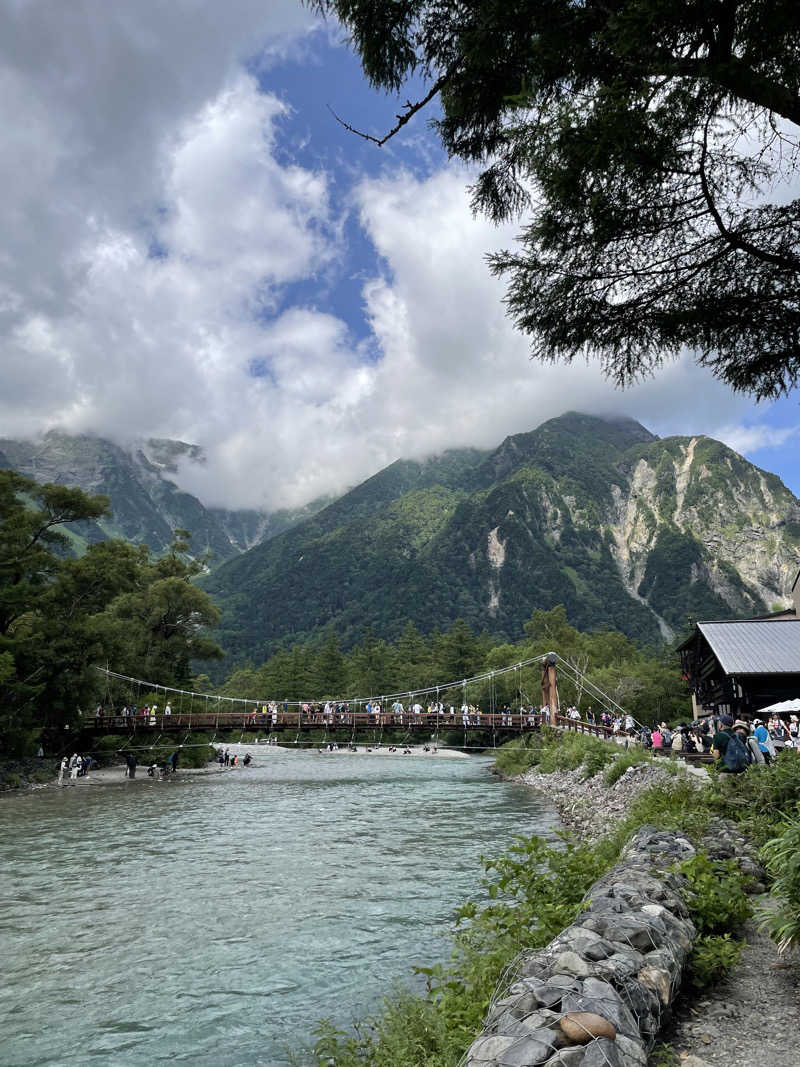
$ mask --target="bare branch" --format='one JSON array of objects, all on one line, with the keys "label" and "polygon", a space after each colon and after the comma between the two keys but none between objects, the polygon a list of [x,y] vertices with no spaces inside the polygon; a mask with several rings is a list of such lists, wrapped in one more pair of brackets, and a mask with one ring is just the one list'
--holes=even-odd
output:
[{"label": "bare branch", "polygon": [[800,271],[800,260],[793,256],[776,254],[755,245],[727,227],[715,204],[708,182],[706,171],[706,161],[708,157],[708,140],[709,126],[713,115],[709,115],[705,122],[699,164],[699,175],[702,191],[712,218],[721,236],[732,246],[760,260],[794,272]]},{"label": "bare branch", "polygon": [[336,120],[346,129],[350,132],[381,147],[407,124],[413,116],[421,110],[439,93],[450,77],[449,72],[438,79],[424,98],[416,102],[407,101],[404,107],[404,111],[396,116],[398,121],[392,129],[380,139],[360,130],[345,121],[328,105],[328,109]]}]

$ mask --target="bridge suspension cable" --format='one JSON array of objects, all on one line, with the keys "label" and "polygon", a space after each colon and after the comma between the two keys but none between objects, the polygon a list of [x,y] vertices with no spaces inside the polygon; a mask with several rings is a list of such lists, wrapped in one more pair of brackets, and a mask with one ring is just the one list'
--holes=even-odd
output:
[{"label": "bridge suspension cable", "polygon": [[[438,708],[442,694],[451,691],[461,690],[462,703],[467,704],[467,687],[488,684],[491,709],[495,711],[497,679],[515,673],[515,693],[521,701],[524,692],[521,673],[524,668],[556,662],[560,670],[610,713],[623,717],[628,714],[616,700],[602,690],[568,660],[554,652],[547,652],[514,663],[506,667],[487,670],[469,678],[386,694],[380,697],[382,708],[386,709],[390,701],[417,699],[435,695]],[[195,697],[204,699],[207,707],[209,698],[216,699],[216,710],[223,703],[257,706],[273,703],[276,697],[236,697],[197,692],[137,678],[97,666],[94,668],[108,680],[114,679],[135,687],[140,695],[142,689],[176,695],[182,707],[185,698],[189,698],[190,708]],[[346,703],[358,707],[375,698],[357,696],[330,699],[329,703]],[[280,701],[286,707],[299,707],[312,703],[324,703],[324,700],[310,698],[304,700]],[[642,724],[633,719],[637,726],[642,729]]]}]

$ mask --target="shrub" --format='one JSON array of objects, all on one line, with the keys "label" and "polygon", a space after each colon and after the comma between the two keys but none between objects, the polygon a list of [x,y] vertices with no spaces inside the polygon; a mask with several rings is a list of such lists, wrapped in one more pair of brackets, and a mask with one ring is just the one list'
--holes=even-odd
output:
[{"label": "shrub", "polygon": [[752,914],[750,902],[744,890],[742,874],[734,860],[711,860],[706,853],[700,851],[692,858],[681,863],[678,869],[688,880],[688,887],[684,894],[691,916],[701,935],[719,934],[739,929]]},{"label": "shrub", "polygon": [[663,1043],[659,1043],[653,1049],[648,1058],[648,1067],[679,1067],[680,1061],[678,1053],[668,1045]]},{"label": "shrub", "polygon": [[783,818],[780,833],[764,845],[761,856],[773,880],[771,905],[759,909],[760,927],[767,930],[777,945],[780,952],[790,950],[800,945],[800,805],[795,816]]},{"label": "shrub", "polygon": [[424,1064],[428,1067],[454,1067],[460,1056],[445,1021],[432,1002],[400,990],[383,1001],[381,1014],[366,1024],[358,1025],[351,1036],[343,1033],[324,1020],[313,1029],[316,1039],[313,1050],[314,1061],[321,1064],[335,1063],[338,1067],[354,1067],[359,1064],[368,1063],[374,1067],[397,1067],[401,1065]]},{"label": "shrub", "polygon": [[616,758],[604,772],[604,781],[609,786],[614,785],[630,767],[637,766],[650,761],[651,757],[642,751],[632,749],[624,752]]},{"label": "shrub", "polygon": [[652,787],[642,793],[631,802],[628,808],[629,813],[621,828],[623,833],[630,834],[640,825],[649,824],[664,829],[680,831],[697,841],[706,830],[710,815],[701,791],[689,780],[683,777],[679,777],[672,781]]},{"label": "shrub", "polygon": [[796,809],[800,803],[800,750],[784,748],[771,767],[759,771],[751,770],[744,774],[734,775],[721,775],[715,779],[708,795],[708,802],[713,809],[744,824],[743,829],[758,842],[762,844],[775,835],[780,825],[782,814]]},{"label": "shrub", "polygon": [[689,962],[687,979],[695,989],[700,989],[718,982],[720,978],[731,972],[738,962],[745,944],[744,942],[732,939],[729,933],[721,935],[701,935],[697,938]]},{"label": "shrub", "polygon": [[503,744],[497,751],[495,757],[495,768],[503,776],[509,778],[518,776],[525,773],[538,762],[540,746],[535,743],[535,735],[527,734]]},{"label": "shrub", "polygon": [[547,731],[542,738],[543,743],[539,763],[539,771],[544,774],[560,771],[577,770],[590,755],[607,757],[610,749],[612,756],[614,751],[608,743],[590,734],[566,732],[552,736],[553,731]]},{"label": "shrub", "polygon": [[583,763],[584,774],[587,779],[594,776],[605,769],[609,764],[614,762],[617,755],[616,746],[605,742],[601,742],[595,747],[593,747],[587,751]]}]

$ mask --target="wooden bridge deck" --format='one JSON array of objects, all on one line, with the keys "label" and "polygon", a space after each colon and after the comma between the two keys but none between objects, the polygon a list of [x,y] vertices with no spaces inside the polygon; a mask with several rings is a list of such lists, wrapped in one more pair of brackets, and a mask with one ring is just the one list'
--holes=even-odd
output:
[{"label": "wooden bridge deck", "polygon": [[[490,731],[505,738],[549,724],[540,713],[482,713],[465,722],[459,712],[453,717],[447,714],[415,716],[406,712],[401,716],[385,712],[380,715],[357,712],[338,713],[327,719],[322,711],[308,712],[280,709],[275,719],[271,714],[231,712],[206,712],[196,713],[174,712],[170,715],[102,715],[85,722],[86,727],[100,733],[151,736],[163,733],[185,733],[189,731],[240,731],[244,733],[266,732],[271,734],[300,733],[321,730],[376,730],[387,729],[436,734],[451,730],[473,733]],[[625,735],[615,735],[609,727],[556,715],[552,726],[567,732],[588,733],[606,740],[622,743]],[[711,755],[655,749],[653,755],[670,758],[671,754],[691,763],[713,763]]]}]

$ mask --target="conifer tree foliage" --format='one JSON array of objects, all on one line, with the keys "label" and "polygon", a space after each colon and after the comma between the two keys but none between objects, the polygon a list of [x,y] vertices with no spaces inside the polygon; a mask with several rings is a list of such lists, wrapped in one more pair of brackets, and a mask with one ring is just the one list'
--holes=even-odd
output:
[{"label": "conifer tree foliage", "polygon": [[[422,636],[411,621],[394,643],[377,639],[369,625],[363,630],[361,642],[342,653],[334,630],[329,629],[315,640],[280,649],[257,667],[250,663],[235,666],[220,690],[223,696],[256,700],[350,700],[406,693],[406,705],[416,696],[425,704],[439,699],[446,705],[459,706],[465,697],[485,710],[501,709],[504,703],[539,706],[541,671],[538,661],[521,670],[503,673],[493,680],[484,678],[462,690],[460,682],[488,672],[499,671],[554,649],[570,667],[607,693],[644,724],[687,717],[691,709],[689,692],[681,674],[677,654],[640,648],[620,632],[581,633],[570,623],[563,604],[549,610],[535,610],[524,627],[525,634],[518,642],[497,644],[486,632],[476,635],[462,618],[445,631]],[[559,687],[563,706],[574,703],[584,710],[597,701],[585,684],[568,671],[560,675]]]},{"label": "conifer tree foliage", "polygon": [[79,559],[70,556],[69,524],[108,515],[108,498],[88,495],[81,490],[52,484],[40,485],[12,471],[0,470],[0,748],[5,755],[25,754],[35,747],[44,730],[53,745],[81,724],[80,709],[90,710],[103,695],[95,665],[108,663],[137,677],[156,677],[162,684],[183,685],[190,679],[190,660],[223,655],[203,631],[220,617],[208,596],[190,582],[200,565],[184,558],[188,545],[183,531],[178,531],[169,555],[153,561],[147,548],[119,541],[96,542]]},{"label": "conifer tree foliage", "polygon": [[407,106],[381,144],[438,94],[443,115],[433,123],[448,153],[481,167],[472,191],[474,208],[497,221],[524,218],[518,249],[489,257],[493,271],[509,278],[508,309],[519,328],[530,335],[536,356],[551,361],[594,355],[617,384],[630,383],[685,347],[735,389],[770,398],[797,384],[800,371],[800,205],[790,187],[798,172],[798,128],[800,124],[800,7],[795,0],[362,0],[308,0],[312,7],[342,20],[372,85],[398,93],[412,76],[423,79],[428,91]]}]

